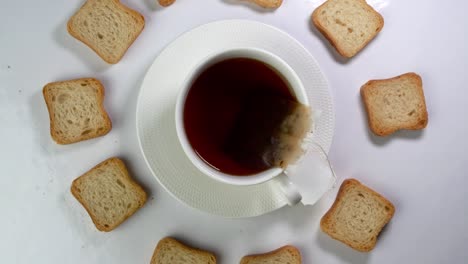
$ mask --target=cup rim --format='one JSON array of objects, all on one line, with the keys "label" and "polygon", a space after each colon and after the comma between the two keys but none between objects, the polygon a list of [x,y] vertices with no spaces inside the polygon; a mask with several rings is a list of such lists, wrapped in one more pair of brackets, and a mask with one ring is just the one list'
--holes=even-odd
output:
[{"label": "cup rim", "polygon": [[[203,173],[218,181],[229,184],[238,185],[250,185],[262,183],[271,179],[281,174],[285,170],[278,167],[274,167],[258,173],[250,175],[245,175],[237,176],[225,173],[212,166],[207,162],[193,149],[187,137],[183,120],[183,112],[186,99],[191,86],[197,77],[206,69],[216,63],[229,58],[246,58],[255,59],[261,61],[277,71],[280,76],[289,84],[298,101],[309,106],[309,101],[302,83],[297,75],[294,71],[286,62],[276,55],[262,49],[254,48],[234,48],[230,49],[214,52],[206,56],[191,70],[183,82],[183,86],[177,97],[175,112],[176,134],[184,152],[187,157],[195,167]],[[255,53],[272,58],[284,68],[288,71],[289,77],[294,80],[288,79],[283,72],[273,65],[260,59],[250,57],[245,54],[255,54]],[[293,87],[292,81],[298,87]],[[238,53],[237,57],[232,55]]]}]

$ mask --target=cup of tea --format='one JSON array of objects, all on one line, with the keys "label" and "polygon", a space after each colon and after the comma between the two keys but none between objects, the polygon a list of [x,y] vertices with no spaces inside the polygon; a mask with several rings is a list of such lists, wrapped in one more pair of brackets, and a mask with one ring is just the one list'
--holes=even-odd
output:
[{"label": "cup of tea", "polygon": [[[289,163],[302,158],[306,152],[304,143],[311,131],[311,118],[308,98],[302,82],[292,68],[282,59],[268,51],[252,48],[241,48],[217,52],[206,57],[188,74],[176,102],[175,117],[177,136],[186,155],[196,168],[213,179],[227,184],[244,186],[262,183],[277,178],[291,205],[299,202],[304,195],[303,191],[297,186],[285,172]],[[332,171],[324,152],[319,146],[319,155]]]}]

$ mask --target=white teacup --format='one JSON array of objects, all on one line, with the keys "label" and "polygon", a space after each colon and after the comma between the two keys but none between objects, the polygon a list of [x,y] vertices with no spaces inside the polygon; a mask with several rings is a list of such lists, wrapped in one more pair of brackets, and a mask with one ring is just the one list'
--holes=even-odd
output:
[{"label": "white teacup", "polygon": [[278,181],[281,185],[291,205],[300,201],[302,196],[294,185],[284,173],[283,168],[273,168],[254,174],[241,177],[224,173],[215,169],[205,162],[195,151],[188,140],[184,126],[183,117],[184,107],[187,95],[195,79],[205,70],[214,64],[227,59],[234,58],[248,58],[260,61],[275,69],[284,79],[289,85],[290,91],[300,103],[309,106],[309,101],[305,90],[299,78],[291,67],[279,57],[269,52],[263,50],[252,48],[240,48],[219,52],[208,56],[195,67],[189,74],[184,82],[176,103],[175,116],[177,135],[184,151],[191,162],[203,173],[218,181],[229,184],[242,186],[263,183],[279,176]]}]

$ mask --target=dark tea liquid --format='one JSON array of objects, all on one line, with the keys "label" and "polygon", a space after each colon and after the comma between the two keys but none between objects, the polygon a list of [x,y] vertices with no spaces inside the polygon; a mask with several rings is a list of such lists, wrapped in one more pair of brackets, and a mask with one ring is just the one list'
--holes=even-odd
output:
[{"label": "dark tea liquid", "polygon": [[[291,92],[287,83],[274,69],[260,61],[244,58],[232,58],[217,63],[207,68],[196,78],[187,95],[183,111],[184,125],[189,142],[200,158],[217,170],[229,174],[243,176],[257,173],[271,168],[271,164],[262,161],[260,157],[246,153],[243,151],[260,152],[263,147],[263,141],[254,139],[262,136],[258,133],[267,133],[270,125],[283,119],[284,111],[276,111],[278,104],[285,100],[296,101],[295,97]],[[251,112],[260,113],[262,119],[268,119],[264,127],[259,127],[258,122],[239,120]],[[246,134],[251,144],[247,146],[244,141]],[[267,110],[267,116],[263,115]]]}]

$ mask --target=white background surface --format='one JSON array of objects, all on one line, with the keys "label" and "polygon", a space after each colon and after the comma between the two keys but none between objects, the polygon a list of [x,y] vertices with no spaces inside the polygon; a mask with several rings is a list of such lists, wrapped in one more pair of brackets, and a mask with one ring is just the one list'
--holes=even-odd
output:
[{"label": "white background surface", "polygon": [[[284,0],[283,6],[274,12],[267,12],[228,0],[179,1],[167,9],[158,8],[152,0],[127,0],[123,1],[143,14],[146,20],[146,28],[120,63],[112,66],[106,64],[88,48],[68,35],[65,22],[81,6],[81,1],[47,1],[2,1],[0,8],[0,145],[1,184],[0,199],[0,263],[149,263],[155,245],[163,236],[172,235],[190,244],[216,252],[220,263],[237,263],[244,254],[271,250],[290,242],[301,249],[304,263],[465,263],[468,258],[468,205],[466,165],[468,161],[467,89],[468,45],[466,12],[468,5],[463,1],[415,0],[411,1],[379,0],[370,1],[385,17],[385,26],[377,38],[355,58],[346,62],[336,55],[310,25],[310,13],[323,1],[305,0]],[[319,220],[334,200],[336,188],[313,207],[284,208],[264,216],[248,219],[224,219],[193,210],[179,203],[160,187],[145,165],[137,145],[135,122],[135,104],[142,78],[157,54],[178,35],[203,23],[227,18],[245,18],[260,21],[280,28],[299,40],[316,58],[329,80],[334,97],[336,112],[336,131],[330,155],[340,182],[345,178],[355,177],[383,194],[396,205],[396,214],[380,238],[376,248],[369,254],[359,253],[325,236],[319,229]],[[111,156],[119,156],[125,159],[135,178],[143,184],[150,194],[148,204],[112,233],[98,233],[87,215],[69,193],[71,181],[99,162]],[[102,80],[106,88],[105,104],[114,124],[112,131],[105,137],[67,146],[58,146],[50,139],[48,115],[42,96],[42,87],[48,82],[88,76],[96,77]],[[391,77],[408,71],[414,71],[422,75],[429,114],[429,125],[423,132],[400,132],[388,138],[376,138],[369,133],[359,94],[359,87],[369,79]]]}]

